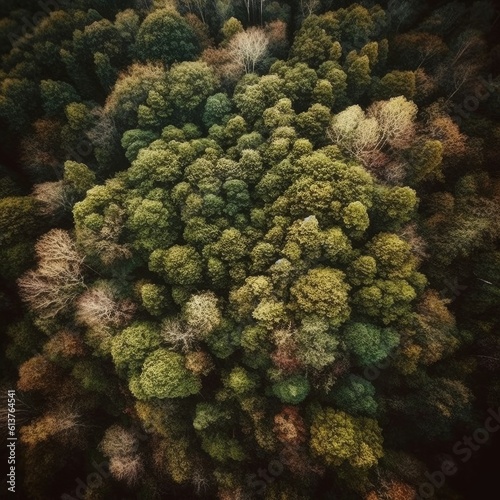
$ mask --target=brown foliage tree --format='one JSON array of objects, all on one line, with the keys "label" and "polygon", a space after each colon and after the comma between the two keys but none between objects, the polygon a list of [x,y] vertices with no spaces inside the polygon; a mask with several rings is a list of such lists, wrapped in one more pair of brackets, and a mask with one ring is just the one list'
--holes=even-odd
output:
[{"label": "brown foliage tree", "polygon": [[55,361],[60,358],[67,358],[84,356],[86,351],[84,342],[78,335],[68,330],[61,330],[54,335],[44,346],[43,350],[48,359],[52,361]]},{"label": "brown foliage tree", "polygon": [[35,446],[49,439],[53,438],[62,444],[70,444],[79,440],[81,431],[81,426],[79,422],[80,417],[78,413],[66,408],[61,408],[50,412],[37,419],[31,424],[24,426],[20,429],[20,438],[23,443],[31,447]]},{"label": "brown foliage tree", "polygon": [[291,328],[286,329],[279,329],[275,331],[273,335],[276,347],[276,350],[271,354],[271,358],[274,364],[282,374],[288,375],[297,372],[302,366],[302,364],[298,357],[298,347],[293,338],[293,332]]},{"label": "brown foliage tree", "polygon": [[274,416],[274,425],[273,429],[279,441],[283,443],[289,443],[294,445],[298,445],[306,441],[307,433],[305,424],[296,406],[285,406],[280,413]]},{"label": "brown foliage tree", "polygon": [[46,358],[43,354],[38,354],[28,360],[21,365],[19,369],[19,378],[17,384],[17,388],[22,391],[36,391],[49,392],[57,391],[61,374],[57,366]]}]

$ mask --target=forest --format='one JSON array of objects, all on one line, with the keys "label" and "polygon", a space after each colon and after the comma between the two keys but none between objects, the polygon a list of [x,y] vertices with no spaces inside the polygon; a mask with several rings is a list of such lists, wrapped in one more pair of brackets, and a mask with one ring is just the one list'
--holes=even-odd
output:
[{"label": "forest", "polygon": [[32,500],[206,499],[211,500],[445,500],[494,499],[499,490],[500,418],[500,12],[491,1],[358,0],[2,0],[0,4],[0,224],[1,412],[4,482],[0,496]]}]

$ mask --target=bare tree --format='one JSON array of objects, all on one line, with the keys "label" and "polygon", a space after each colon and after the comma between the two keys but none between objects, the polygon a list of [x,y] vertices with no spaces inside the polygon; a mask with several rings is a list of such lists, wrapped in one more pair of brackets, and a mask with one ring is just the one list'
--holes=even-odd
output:
[{"label": "bare tree", "polygon": [[58,213],[71,211],[74,203],[74,197],[68,193],[64,181],[51,182],[45,182],[40,184],[36,184],[33,189],[32,195],[36,200],[40,202],[38,212],[42,215],[49,215],[53,216]]},{"label": "bare tree", "polygon": [[371,153],[376,150],[380,134],[378,123],[375,119],[367,119],[363,111],[360,106],[354,105],[334,116],[328,134],[332,141],[340,145],[349,154],[366,164],[366,154]]},{"label": "bare tree", "polygon": [[202,496],[200,495],[205,495],[210,485],[209,474],[205,471],[203,471],[201,467],[194,469],[192,477],[191,482],[197,495]]},{"label": "bare tree", "polygon": [[254,72],[256,64],[266,56],[268,49],[269,41],[267,36],[263,29],[257,28],[251,28],[246,31],[236,34],[231,40],[229,44],[229,51],[234,62],[243,67],[245,72],[248,73]]},{"label": "bare tree", "polygon": [[380,170],[379,174],[387,180],[398,182],[404,177],[403,164],[401,160],[401,156],[398,152],[411,144],[415,135],[415,122],[417,107],[413,102],[406,100],[402,95],[386,101],[379,101],[372,104],[365,113],[358,105],[352,106],[333,117],[331,125],[327,133],[331,140],[364,165],[369,168]]},{"label": "bare tree", "polygon": [[39,239],[35,247],[36,254],[39,260],[38,268],[27,272],[18,281],[21,296],[41,318],[52,318],[68,308],[85,287],[82,272],[83,258],[78,252],[75,245],[68,232],[60,229],[53,229]]},{"label": "bare tree", "polygon": [[109,463],[109,469],[112,476],[117,480],[126,482],[127,486],[132,486],[137,483],[144,469],[142,457],[139,455],[131,455],[127,456],[112,456]]},{"label": "bare tree", "polygon": [[186,304],[185,309],[186,322],[188,326],[196,331],[201,338],[213,331],[220,323],[221,319],[221,315],[217,305],[217,298],[213,293],[207,292],[192,296]]},{"label": "bare tree", "polygon": [[185,5],[189,12],[195,13],[199,16],[203,23],[206,23],[205,16],[205,10],[207,6],[207,0],[181,0],[181,3]]},{"label": "bare tree", "polygon": [[453,67],[451,71],[447,65],[443,65],[438,69],[437,74],[439,79],[447,89],[449,93],[444,103],[445,105],[450,102],[457,93],[464,95],[471,89],[471,85],[477,80],[476,76],[479,71],[479,66],[468,63],[460,64]]},{"label": "bare tree", "polygon": [[76,308],[76,319],[81,323],[91,327],[102,325],[115,327],[122,326],[129,322],[133,315],[136,308],[134,304],[131,300],[117,300],[111,286],[105,284],[86,291],[78,298]]},{"label": "bare tree", "polygon": [[300,8],[303,19],[308,17],[315,13],[321,6],[321,4],[320,0],[300,0]]},{"label": "bare tree", "polygon": [[112,476],[118,480],[125,481],[130,487],[137,482],[143,470],[143,461],[141,456],[138,452],[139,444],[138,438],[135,433],[119,425],[114,425],[107,429],[99,446],[104,455],[110,458],[109,467]]},{"label": "bare tree", "polygon": [[134,432],[120,425],[116,424],[110,427],[106,430],[102,440],[99,444],[99,448],[105,456],[109,457],[116,456],[126,456],[134,454],[137,452],[139,446],[139,442],[138,438]]},{"label": "bare tree", "polygon": [[221,318],[220,312],[217,307],[217,299],[212,293],[206,292],[191,297],[184,307],[184,314],[185,318],[175,317],[166,318],[162,324],[161,333],[166,343],[183,352],[192,351],[199,341],[206,337],[211,332],[220,324]]},{"label": "bare tree", "polygon": [[367,118],[374,117],[379,125],[380,136],[377,143],[376,148],[380,150],[387,146],[392,148],[401,149],[408,146],[413,140],[415,133],[415,121],[418,109],[416,105],[402,96],[398,96],[385,101],[379,101],[372,104],[367,111]]},{"label": "bare tree", "polygon": [[183,352],[187,352],[191,350],[193,346],[197,343],[199,339],[196,330],[183,323],[182,321],[176,318],[168,318],[163,321],[161,332],[164,339],[167,343],[172,345],[173,347],[182,351]]}]

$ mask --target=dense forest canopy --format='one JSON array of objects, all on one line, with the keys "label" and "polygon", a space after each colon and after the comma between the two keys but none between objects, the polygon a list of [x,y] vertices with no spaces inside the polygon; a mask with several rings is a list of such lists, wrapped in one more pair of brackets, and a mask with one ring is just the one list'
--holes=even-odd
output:
[{"label": "dense forest canopy", "polygon": [[[500,424],[500,250],[500,122],[498,13],[490,1],[423,2],[416,0],[337,2],[329,0],[258,1],[252,0],[44,0],[5,0],[0,7],[0,126],[0,300],[4,352],[2,393],[16,389],[16,493],[26,499],[81,499],[142,498],[402,500],[432,497],[449,500],[472,498],[461,478],[475,478],[500,440],[484,422],[493,414]],[[5,402],[1,427],[7,430]]]}]

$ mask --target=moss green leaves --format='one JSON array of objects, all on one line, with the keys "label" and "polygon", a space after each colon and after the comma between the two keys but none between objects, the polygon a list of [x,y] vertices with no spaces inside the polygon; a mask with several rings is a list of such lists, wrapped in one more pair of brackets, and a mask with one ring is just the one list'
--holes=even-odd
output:
[{"label": "moss green leaves", "polygon": [[389,328],[380,328],[372,324],[366,323],[351,323],[346,326],[343,337],[348,350],[354,355],[355,359],[360,366],[367,366],[376,363],[385,359],[393,348],[399,344],[399,335],[393,330]]},{"label": "moss green leaves", "polygon": [[298,279],[296,283],[291,289],[291,293],[295,301],[296,306],[301,313],[314,313],[328,318],[332,326],[338,326],[348,319],[350,312],[348,293],[351,287],[344,281],[345,275],[341,271],[331,268],[316,268],[309,271]]},{"label": "moss green leaves", "polygon": [[183,398],[198,393],[201,388],[201,383],[198,378],[185,368],[184,357],[180,354],[169,351],[165,349],[158,349],[148,356],[145,361],[138,382],[142,391],[147,398]]},{"label": "moss green leaves", "polygon": [[137,38],[136,49],[139,56],[142,60],[155,60],[170,64],[176,61],[189,60],[194,58],[199,51],[199,43],[194,32],[187,22],[179,15],[175,11],[164,9],[160,9],[151,13],[143,22],[137,34]]},{"label": "moss green leaves", "polygon": [[311,448],[314,454],[318,456],[328,464],[337,466],[346,463],[356,468],[368,468],[374,466],[383,455],[382,445],[383,441],[381,430],[376,421],[368,418],[353,418],[349,414],[329,408],[325,408],[316,414],[311,427]]}]

